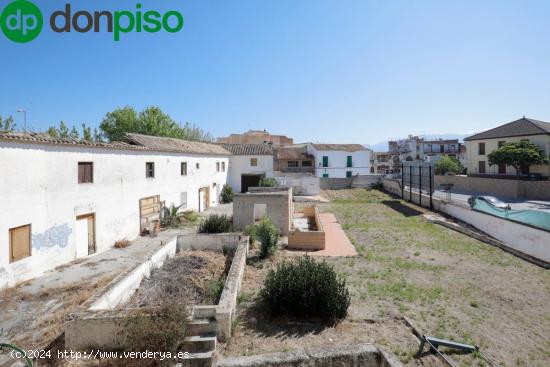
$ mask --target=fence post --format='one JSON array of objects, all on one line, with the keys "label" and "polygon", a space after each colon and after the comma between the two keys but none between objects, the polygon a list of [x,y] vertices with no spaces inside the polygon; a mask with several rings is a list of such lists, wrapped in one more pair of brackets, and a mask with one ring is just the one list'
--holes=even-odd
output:
[{"label": "fence post", "polygon": [[422,165],[420,165],[419,168],[419,204],[422,208]]},{"label": "fence post", "polygon": [[429,169],[429,178],[430,202],[430,209],[433,210],[432,191],[433,193],[432,184],[432,167],[430,164]]},{"label": "fence post", "polygon": [[405,164],[403,163],[401,163],[401,199],[405,200]]},{"label": "fence post", "polygon": [[409,166],[409,195],[409,202],[412,202],[412,169],[413,165]]}]

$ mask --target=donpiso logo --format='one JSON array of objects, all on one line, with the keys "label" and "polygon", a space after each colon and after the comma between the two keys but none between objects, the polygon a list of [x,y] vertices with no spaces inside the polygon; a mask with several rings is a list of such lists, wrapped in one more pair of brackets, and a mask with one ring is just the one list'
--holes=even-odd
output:
[{"label": "donpiso logo", "polygon": [[[49,18],[49,26],[54,33],[67,33],[74,32],[81,33],[106,31],[113,34],[115,41],[119,41],[123,33],[139,32],[155,33],[163,30],[169,33],[179,32],[183,28],[184,22],[182,14],[174,10],[169,10],[163,14],[154,10],[143,10],[142,5],[138,3],[133,11],[129,10],[112,11],[108,10],[91,11],[83,10],[74,11],[68,2],[62,10],[53,11]],[[41,32],[44,21],[42,13],[36,5],[27,0],[15,0],[7,5],[3,10],[0,16],[0,27],[8,39],[18,43],[24,43],[34,40]]]},{"label": "donpiso logo", "polygon": [[40,34],[43,24],[43,17],[39,8],[34,4],[27,0],[15,0],[7,5],[2,12],[0,19],[0,27],[7,38],[18,43],[25,43],[33,40]]}]

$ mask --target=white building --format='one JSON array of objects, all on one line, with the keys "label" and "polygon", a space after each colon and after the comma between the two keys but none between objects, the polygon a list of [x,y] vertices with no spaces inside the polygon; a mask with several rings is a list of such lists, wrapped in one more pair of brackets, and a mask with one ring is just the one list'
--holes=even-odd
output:
[{"label": "white building", "polygon": [[310,143],[307,148],[307,152],[314,157],[315,165],[315,175],[318,177],[339,178],[352,177],[356,175],[362,175],[371,174],[371,169],[373,157],[372,151],[359,144],[316,144]]},{"label": "white building", "polygon": [[229,170],[228,183],[232,188],[234,192],[241,193],[247,192],[249,187],[258,187],[260,179],[265,178],[273,177],[274,165],[274,152],[271,144],[221,144],[221,146],[232,154],[229,161]]},{"label": "white building", "polygon": [[134,238],[158,219],[162,206],[179,205],[186,209],[201,210],[217,204],[221,188],[227,181],[230,153],[219,145],[131,134],[127,134],[126,141],[107,144],[58,139],[32,133],[0,133],[0,192],[2,207],[0,218],[0,288],[37,276],[64,263],[111,248],[117,240]]}]

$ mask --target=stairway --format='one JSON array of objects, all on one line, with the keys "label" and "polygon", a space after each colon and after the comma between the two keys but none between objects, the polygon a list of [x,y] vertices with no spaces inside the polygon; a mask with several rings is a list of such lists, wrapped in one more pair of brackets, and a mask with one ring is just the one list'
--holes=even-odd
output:
[{"label": "stairway", "polygon": [[215,307],[211,306],[195,306],[188,321],[187,328],[188,326],[187,336],[184,341],[183,351],[189,353],[189,358],[187,358],[179,365],[183,367],[211,367],[216,346],[217,340],[216,331],[217,333],[217,324],[215,318]]}]

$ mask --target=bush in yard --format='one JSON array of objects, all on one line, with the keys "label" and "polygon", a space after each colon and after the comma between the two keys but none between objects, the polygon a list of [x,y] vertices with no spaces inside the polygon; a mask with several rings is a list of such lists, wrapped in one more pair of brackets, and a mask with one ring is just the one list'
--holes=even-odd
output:
[{"label": "bush in yard", "polygon": [[261,307],[268,315],[273,317],[284,316],[293,318],[304,319],[310,318],[319,319],[333,323],[346,317],[348,308],[350,304],[350,295],[344,279],[338,276],[332,266],[323,261],[318,263],[311,257],[306,255],[297,258],[290,262],[279,264],[275,270],[270,270],[260,291],[259,298]]},{"label": "bush in yard", "polygon": [[172,204],[169,209],[166,210],[164,217],[161,223],[163,227],[177,227],[181,224],[180,219],[179,208],[180,210],[181,206],[182,205],[176,206]]},{"label": "bush in yard", "polygon": [[252,224],[248,224],[244,229],[244,234],[248,236],[249,236],[249,244],[252,245],[256,242],[257,238],[257,226]]},{"label": "bush in yard", "polygon": [[191,210],[186,210],[188,211],[183,212],[183,218],[189,222],[193,222],[197,221],[198,217],[198,215],[195,211]]},{"label": "bush in yard", "polygon": [[278,183],[276,179],[274,178],[261,178],[259,184],[260,187],[277,187],[278,185]]},{"label": "bush in yard", "polygon": [[222,204],[231,203],[233,202],[233,196],[234,194],[232,189],[229,185],[225,184],[222,189],[220,196],[221,202]]},{"label": "bush in yard", "polygon": [[276,252],[277,246],[280,236],[280,232],[274,225],[268,217],[264,217],[259,223],[256,227],[256,236],[260,242],[260,258],[266,258],[272,255]]},{"label": "bush in yard", "polygon": [[228,216],[224,214],[225,215],[211,215],[204,220],[199,226],[198,233],[222,233],[231,232],[232,228],[232,221]]},{"label": "bush in yard", "polygon": [[[141,352],[148,350],[154,350],[177,353],[186,335],[186,322],[188,315],[186,305],[181,304],[174,302],[166,302],[157,309],[139,309],[126,316],[124,324],[126,333],[126,342],[128,351]],[[169,365],[158,360],[152,359],[136,360],[138,366],[150,366]]]}]

